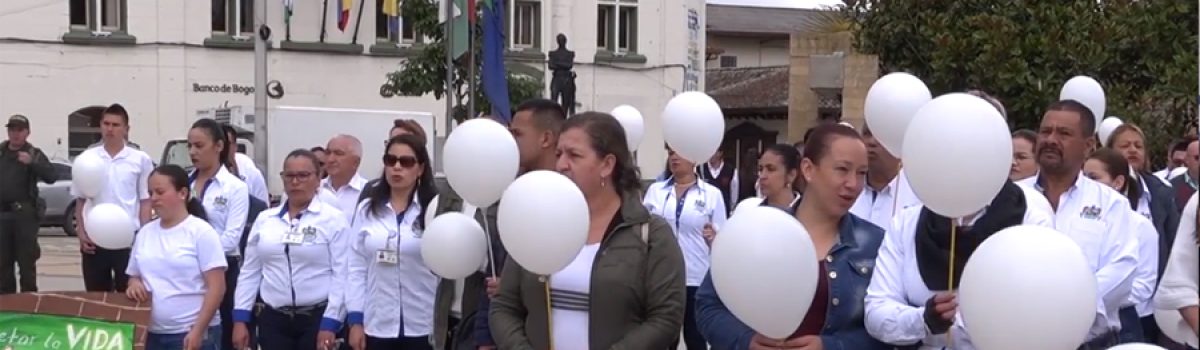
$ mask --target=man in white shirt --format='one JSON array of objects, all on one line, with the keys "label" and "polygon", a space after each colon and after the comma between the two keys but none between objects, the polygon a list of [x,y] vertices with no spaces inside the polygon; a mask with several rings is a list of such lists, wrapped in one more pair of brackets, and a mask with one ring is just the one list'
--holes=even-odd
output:
[{"label": "man in white shirt", "polygon": [[329,140],[326,149],[328,153],[325,166],[327,177],[320,182],[320,191],[329,191],[336,199],[336,203],[327,203],[338,208],[347,218],[348,223],[353,216],[360,196],[368,181],[358,173],[363,150],[363,146],[360,140],[353,136],[341,134],[335,136]]},{"label": "man in white shirt", "polygon": [[867,184],[851,208],[849,212],[882,228],[889,227],[895,214],[909,207],[922,205],[912,190],[902,172],[900,159],[890,153],[873,135],[869,128],[864,127],[862,135],[868,149],[868,163]]},{"label": "man in white shirt", "polygon": [[697,166],[696,172],[701,179],[720,190],[726,211],[727,217],[733,208],[740,200],[738,191],[740,184],[737,166],[732,166],[726,167],[723,149],[718,149],[708,161]]},{"label": "man in white shirt", "polygon": [[1186,153],[1189,140],[1184,139],[1173,142],[1168,150],[1167,164],[1165,168],[1152,174],[1165,181],[1168,182],[1173,178],[1186,171],[1185,164]]},{"label": "man in white shirt", "polygon": [[120,104],[113,104],[102,112],[100,123],[103,145],[85,150],[96,155],[107,163],[107,183],[95,198],[84,199],[76,186],[72,184],[70,191],[76,202],[75,211],[78,236],[82,253],[81,264],[86,291],[124,292],[128,284],[127,266],[130,256],[130,249],[109,250],[96,246],[89,236],[85,225],[86,213],[84,208],[101,204],[116,204],[128,212],[136,230],[151,219],[151,207],[149,201],[148,178],[154,167],[151,159],[146,153],[128,146],[126,141],[129,130],[129,115]]},{"label": "man in white shirt", "polygon": [[260,170],[251,158],[245,154],[237,151],[237,140],[236,131],[231,125],[224,125],[224,129],[228,146],[225,150],[228,156],[227,163],[229,169],[234,175],[243,180],[246,184],[250,195],[262,201],[269,206],[270,202],[269,194],[265,179]]},{"label": "man in white shirt", "polygon": [[1055,228],[1075,240],[1082,249],[1095,274],[1098,290],[1096,318],[1084,344],[1079,349],[1106,349],[1119,343],[1117,333],[1121,328],[1118,310],[1129,303],[1134,273],[1137,266],[1137,235],[1129,216],[1134,214],[1124,196],[1110,188],[1081,175],[1081,170],[1090,149],[1094,148],[1095,118],[1087,107],[1074,100],[1064,100],[1051,104],[1041,121],[1036,152],[1040,173],[1020,182],[1036,189],[1045,195],[1055,211]]}]

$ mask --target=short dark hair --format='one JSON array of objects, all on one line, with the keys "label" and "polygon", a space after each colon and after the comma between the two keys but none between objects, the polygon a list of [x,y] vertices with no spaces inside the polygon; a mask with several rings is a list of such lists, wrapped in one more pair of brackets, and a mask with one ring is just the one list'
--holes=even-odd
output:
[{"label": "short dark hair", "polygon": [[106,115],[116,115],[122,117],[123,122],[127,125],[129,124],[129,116],[127,111],[120,103],[115,103],[105,108],[101,114],[101,116]]},{"label": "short dark hair", "polygon": [[321,168],[321,162],[318,160],[316,155],[312,151],[303,149],[295,149],[287,154],[287,155],[284,159],[284,163],[289,159],[295,158],[299,158],[308,160],[319,175]]},{"label": "short dark hair", "polygon": [[842,137],[862,141],[862,136],[856,131],[843,125],[833,124],[828,124],[814,128],[804,147],[803,158],[808,159],[814,163],[818,163],[829,154],[832,143],[838,138]]},{"label": "short dark hair", "polygon": [[315,154],[317,152],[327,152],[327,151],[324,147],[320,146],[316,146],[309,149],[309,152],[311,152]]},{"label": "short dark hair", "polygon": [[1079,124],[1084,137],[1092,137],[1096,131],[1096,125],[1095,114],[1087,106],[1076,100],[1071,99],[1067,99],[1054,102],[1047,107],[1047,111],[1063,111],[1076,113],[1079,117]]},{"label": "short dark hair", "polygon": [[1020,129],[1012,133],[1012,139],[1022,139],[1029,142],[1034,145],[1038,144],[1037,143],[1037,135],[1034,131],[1027,129]]},{"label": "short dark hair", "polygon": [[781,157],[784,166],[786,171],[793,171],[799,169],[800,159],[800,153],[794,145],[782,144],[774,144],[769,146],[760,154],[760,158],[767,153],[773,153]]},{"label": "short dark hair", "polygon": [[1188,147],[1190,143],[1196,140],[1196,138],[1190,137],[1186,137],[1179,140],[1174,143],[1170,149],[1172,153],[1177,152],[1186,152]]},{"label": "short dark hair", "polygon": [[603,112],[584,112],[567,119],[562,128],[562,132],[575,128],[580,129],[591,138],[590,147],[600,156],[613,155],[616,160],[613,171],[613,184],[618,193],[624,195],[624,192],[635,192],[641,189],[641,185],[637,166],[633,160],[632,154],[629,150],[624,130],[615,117]]},{"label": "short dark hair", "polygon": [[518,113],[528,111],[532,113],[534,124],[539,128],[545,130],[549,130],[557,133],[562,127],[563,122],[567,119],[566,113],[562,106],[556,102],[548,99],[537,98],[524,101],[514,110]]}]

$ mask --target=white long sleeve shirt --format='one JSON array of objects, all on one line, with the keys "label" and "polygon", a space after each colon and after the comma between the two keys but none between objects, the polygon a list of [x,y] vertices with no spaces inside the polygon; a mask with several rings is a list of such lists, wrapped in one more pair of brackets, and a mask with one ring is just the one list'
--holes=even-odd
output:
[{"label": "white long sleeve shirt", "polygon": [[[921,275],[916,254],[916,240],[917,226],[923,206],[915,206],[900,211],[887,230],[876,260],[875,269],[865,297],[865,326],[871,336],[883,342],[898,346],[907,346],[922,342],[921,350],[942,349],[947,346],[945,336],[932,334],[924,322],[925,303],[937,293],[928,289]],[[1053,227],[1053,212],[1047,200],[1034,190],[1021,186],[1026,198],[1026,210],[1022,224],[1049,227]],[[960,315],[956,317],[951,331],[955,339],[954,348],[962,350],[973,349]]]},{"label": "white long sleeve shirt", "polygon": [[[141,229],[136,237],[128,265],[125,271],[129,276],[140,278],[152,298],[149,331],[160,334],[178,334],[188,332],[198,319],[208,287],[204,278],[204,273],[216,269],[225,269],[227,263],[224,257],[217,234],[209,224],[200,218],[191,215],[173,227],[163,228],[160,220],[151,221]],[[220,325],[220,318],[214,315],[207,326]]]},{"label": "white long sleeve shirt", "polygon": [[242,153],[235,153],[235,160],[240,177],[248,187],[248,193],[258,199],[263,201],[269,205],[270,203],[268,188],[263,174],[250,157]]},{"label": "white long sleeve shirt", "polygon": [[891,224],[895,215],[907,208],[923,205],[912,189],[903,170],[896,177],[883,188],[877,191],[865,185],[863,190],[850,209],[850,213],[885,229]]},{"label": "white long sleeve shirt", "polygon": [[711,223],[714,230],[719,232],[727,220],[722,192],[716,187],[698,179],[695,184],[687,188],[682,194],[676,193],[674,178],[653,184],[648,188],[642,202],[650,213],[663,217],[672,227],[682,250],[685,260],[687,286],[699,287],[710,267],[710,249],[707,241],[703,236],[704,225]]},{"label": "white long sleeve shirt", "polygon": [[336,332],[344,318],[343,297],[345,283],[344,274],[338,274],[346,263],[348,222],[343,214],[334,206],[314,200],[295,218],[289,218],[286,204],[262,212],[256,220],[248,238],[244,262],[239,275],[235,297],[234,320],[238,322],[248,322],[257,296],[261,296],[265,304],[273,308],[314,306],[327,301],[321,328]]},{"label": "white long sleeve shirt", "polygon": [[1156,318],[1164,334],[1176,341],[1186,343],[1194,348],[1200,345],[1200,340],[1182,318],[1179,309],[1200,305],[1200,250],[1196,244],[1197,225],[1197,209],[1200,193],[1192,195],[1183,211],[1172,249],[1154,300],[1155,306],[1158,310]]},{"label": "white long sleeve shirt", "polygon": [[1152,316],[1154,309],[1152,299],[1158,276],[1158,257],[1159,253],[1158,234],[1157,230],[1149,219],[1137,213],[1131,213],[1130,218],[1132,222],[1132,227],[1136,230],[1138,247],[1137,256],[1137,265],[1132,283],[1130,303],[1135,306],[1139,317]]},{"label": "white long sleeve shirt", "polygon": [[192,193],[200,198],[206,212],[208,221],[219,234],[223,248],[227,256],[240,256],[239,247],[240,240],[244,232],[248,214],[249,196],[246,184],[240,179],[231,173],[224,167],[220,167],[216,175],[212,177],[204,187],[204,193],[196,193],[196,172],[192,174],[190,178]]},{"label": "white long sleeve shirt", "polygon": [[[126,146],[113,157],[101,146],[86,149],[84,152],[95,154],[106,163],[107,183],[97,196],[88,200],[87,205],[94,206],[100,204],[116,204],[126,211],[130,217],[136,230],[141,226],[140,216],[141,201],[149,198],[148,181],[149,176],[154,170],[153,161],[145,152]],[[82,194],[73,182],[68,190],[73,198],[81,198]]]},{"label": "white long sleeve shirt", "polygon": [[[366,334],[376,338],[416,337],[430,335],[433,330],[433,313],[436,290],[439,279],[425,264],[421,255],[421,232],[414,225],[422,209],[414,196],[414,200],[405,212],[397,216],[389,203],[374,212],[366,206],[367,200],[360,203],[353,221],[351,251],[348,264],[347,307],[349,324],[364,324]],[[380,259],[387,252],[396,252],[397,261],[393,264]]]},{"label": "white long sleeve shirt", "polygon": [[357,208],[358,200],[368,181],[357,173],[355,173],[348,184],[336,189],[332,185],[332,181],[328,178],[321,180],[320,188],[323,192],[327,191],[336,202],[330,204],[335,206],[350,219]]},{"label": "white long sleeve shirt", "polygon": [[[1089,341],[1121,327],[1118,311],[1122,306],[1128,305],[1132,292],[1134,273],[1138,265],[1138,234],[1130,217],[1133,213],[1127,199],[1111,188],[1079,174],[1071,187],[1060,196],[1055,214],[1055,228],[1073,239],[1082,249],[1096,277],[1098,290],[1097,317],[1087,337]],[[1040,183],[1040,174],[1019,182],[1044,193]]]}]

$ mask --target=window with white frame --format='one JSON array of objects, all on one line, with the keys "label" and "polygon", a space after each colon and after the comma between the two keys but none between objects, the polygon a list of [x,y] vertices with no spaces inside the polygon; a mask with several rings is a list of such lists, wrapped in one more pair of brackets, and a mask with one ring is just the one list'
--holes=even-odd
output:
[{"label": "window with white frame", "polygon": [[533,49],[540,48],[542,23],[541,0],[516,0],[510,3],[510,7],[508,12],[509,36],[512,49]]},{"label": "window with white frame", "polygon": [[376,41],[380,43],[391,43],[401,45],[411,45],[417,42],[417,35],[410,17],[406,16],[402,11],[398,19],[399,28],[398,33],[393,33],[389,26],[391,18],[383,12],[384,0],[376,0],[376,23],[375,27],[376,37]]},{"label": "window with white frame", "polygon": [[212,6],[212,15],[211,22],[213,34],[221,34],[236,37],[247,37],[252,36],[254,25],[254,0],[211,0]]},{"label": "window with white frame", "polygon": [[69,0],[70,28],[73,30],[99,32],[103,33],[124,31],[126,27],[124,22],[126,6],[126,0]]},{"label": "window with white frame", "polygon": [[622,54],[636,51],[638,21],[637,0],[598,0],[598,10],[597,47],[610,52]]}]

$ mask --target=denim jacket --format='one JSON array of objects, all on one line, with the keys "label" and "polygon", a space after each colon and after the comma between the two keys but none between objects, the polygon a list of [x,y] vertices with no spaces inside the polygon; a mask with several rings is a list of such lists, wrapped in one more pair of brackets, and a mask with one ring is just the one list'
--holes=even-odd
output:
[{"label": "denim jacket", "polygon": [[[888,349],[892,348],[874,339],[867,333],[864,323],[864,299],[874,268],[876,256],[885,232],[874,224],[848,213],[842,218],[839,228],[839,242],[833,246],[827,258],[822,261],[828,274],[820,278],[829,278],[829,306],[821,336],[823,348],[827,350],[851,349],[855,350]],[[735,317],[719,298],[709,274],[695,295],[697,325],[703,335],[715,349],[747,350],[756,332]]]}]

